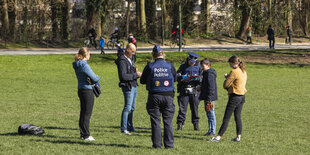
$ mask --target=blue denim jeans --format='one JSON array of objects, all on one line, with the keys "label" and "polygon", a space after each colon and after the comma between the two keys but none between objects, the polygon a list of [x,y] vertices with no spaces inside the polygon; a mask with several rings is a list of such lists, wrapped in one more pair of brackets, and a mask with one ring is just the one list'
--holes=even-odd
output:
[{"label": "blue denim jeans", "polygon": [[133,116],[133,112],[135,108],[136,104],[137,91],[137,87],[132,87],[132,89],[130,90],[126,87],[122,87],[122,89],[124,96],[125,103],[124,106],[122,113],[121,124],[121,131],[127,130],[129,131],[133,130],[133,122],[132,124]]},{"label": "blue denim jeans", "polygon": [[[206,114],[208,118],[208,122],[209,128],[208,132],[214,134],[216,134],[216,119],[214,110],[215,106],[215,102],[213,101],[212,100],[213,105],[213,109],[211,110],[212,111],[206,112]],[[205,105],[206,107],[206,103],[205,101]]]}]

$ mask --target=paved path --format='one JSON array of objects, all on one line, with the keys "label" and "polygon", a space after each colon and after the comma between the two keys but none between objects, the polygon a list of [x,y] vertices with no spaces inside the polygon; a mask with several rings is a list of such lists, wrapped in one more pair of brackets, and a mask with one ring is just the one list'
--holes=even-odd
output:
[{"label": "paved path", "polygon": [[[244,45],[232,44],[220,45],[218,44],[216,45],[207,45],[209,46],[204,45],[198,46],[200,45],[192,46],[187,46],[182,50],[187,51],[208,51],[212,50],[223,51],[240,51],[244,50],[248,51],[259,50],[265,50],[269,49],[267,44]],[[51,48],[40,48],[36,49],[0,49],[0,55],[37,55],[58,54],[73,54],[77,53],[78,49],[79,48],[65,48],[61,49]],[[276,49],[310,49],[310,43],[305,43],[301,44],[296,44],[290,45],[280,44],[276,44]],[[152,47],[141,47],[143,48],[138,48],[137,52],[140,53],[147,53],[152,51]],[[173,48],[173,49],[167,46],[164,46],[163,49],[165,51],[178,51],[178,48]],[[96,54],[100,54],[100,50],[91,49],[91,52]],[[109,54],[110,53],[116,53],[116,50],[107,50],[106,48],[105,52]]]}]

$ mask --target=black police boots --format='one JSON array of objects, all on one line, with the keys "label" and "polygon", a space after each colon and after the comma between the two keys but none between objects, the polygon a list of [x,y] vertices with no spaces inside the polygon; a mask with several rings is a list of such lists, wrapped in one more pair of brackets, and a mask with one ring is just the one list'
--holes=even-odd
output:
[{"label": "black police boots", "polygon": [[194,129],[195,131],[199,131],[199,129],[200,131],[199,126],[198,123],[194,124]]},{"label": "black police boots", "polygon": [[177,128],[177,130],[182,130],[183,123],[182,125],[182,123],[178,123]]}]

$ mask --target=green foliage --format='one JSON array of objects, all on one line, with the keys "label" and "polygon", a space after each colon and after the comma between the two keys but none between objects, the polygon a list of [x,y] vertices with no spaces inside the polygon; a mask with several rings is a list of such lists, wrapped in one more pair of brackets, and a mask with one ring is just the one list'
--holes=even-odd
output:
[{"label": "green foliage", "polygon": [[[79,137],[78,121],[79,117],[79,100],[77,96],[77,82],[72,65],[74,55],[18,56],[0,56],[0,84],[1,104],[0,115],[1,119],[0,126],[0,148],[1,154],[203,154],[207,153],[218,154],[309,154],[310,137],[308,135],[310,108],[309,100],[310,96],[309,91],[310,66],[300,67],[292,65],[246,64],[248,75],[246,101],[242,111],[243,131],[241,143],[234,143],[229,140],[235,137],[235,124],[232,116],[228,129],[220,143],[210,143],[203,135],[209,128],[202,101],[199,110],[201,131],[194,131],[190,118],[190,112],[187,113],[187,118],[183,131],[174,131],[175,141],[175,149],[170,150],[164,149],[152,149],[150,122],[145,106],[148,94],[143,84],[138,87],[137,105],[134,114],[134,124],[138,132],[128,136],[121,134],[120,127],[121,112],[123,107],[123,98],[121,90],[118,86],[117,68],[114,63],[115,55],[92,55],[88,62],[92,68],[101,78],[100,83],[103,89],[103,94],[96,99],[90,124],[91,135],[96,139],[95,143],[82,141]],[[226,62],[219,62],[213,61],[219,58],[227,58],[232,55],[259,55],[266,54],[266,52],[255,52],[243,51],[239,52],[219,51],[199,51],[200,60],[204,57],[211,58],[212,66],[216,70],[218,75],[217,79],[219,99],[216,103],[215,110],[217,121],[217,132],[220,128],[227,101],[227,93],[222,87],[223,75],[231,70]],[[32,123],[42,127],[47,132],[42,136],[20,136],[16,134],[18,125],[25,123]],[[167,60],[172,62],[177,69],[187,56],[187,52],[175,53],[168,52]],[[150,54],[144,54],[138,53],[137,65],[140,71],[152,59]],[[176,113],[173,122],[175,128],[178,108],[175,96]]]}]

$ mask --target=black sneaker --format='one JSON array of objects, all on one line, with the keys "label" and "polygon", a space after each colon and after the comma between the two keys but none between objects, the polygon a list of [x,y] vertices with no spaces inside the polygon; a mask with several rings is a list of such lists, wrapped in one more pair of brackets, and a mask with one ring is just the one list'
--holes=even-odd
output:
[{"label": "black sneaker", "polygon": [[194,129],[195,131],[199,131],[200,130],[199,127],[198,123],[196,124],[194,124]]},{"label": "black sneaker", "polygon": [[182,123],[178,123],[177,128],[177,130],[182,130],[183,123],[182,125]]}]

